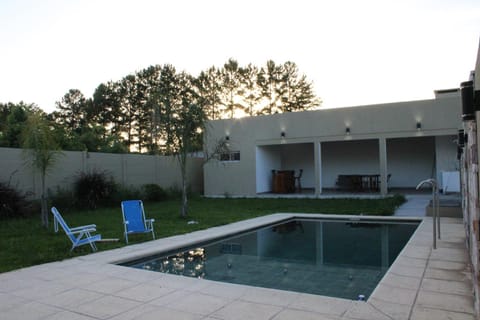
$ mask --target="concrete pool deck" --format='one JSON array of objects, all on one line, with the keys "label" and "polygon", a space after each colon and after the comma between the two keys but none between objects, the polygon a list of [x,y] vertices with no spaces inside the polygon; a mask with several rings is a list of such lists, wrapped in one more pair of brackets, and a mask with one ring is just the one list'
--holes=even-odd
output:
[{"label": "concrete pool deck", "polygon": [[[442,240],[437,241],[437,250],[432,250],[432,219],[424,216],[421,224],[395,262],[366,302],[224,283],[152,272],[120,266],[112,263],[178,247],[284,219],[302,214],[275,214],[178,236],[171,237],[96,253],[59,262],[55,262],[0,274],[0,315],[1,320],[18,319],[70,319],[74,320],[103,319],[123,320],[134,319],[146,320],[151,319],[270,319],[274,320],[331,319],[383,320],[400,319],[456,319],[460,320],[475,319],[468,257],[465,247],[465,234],[462,220],[455,218],[442,218]],[[306,216],[331,217],[327,215],[312,215]],[[394,217],[398,219],[409,219],[405,217]]]}]

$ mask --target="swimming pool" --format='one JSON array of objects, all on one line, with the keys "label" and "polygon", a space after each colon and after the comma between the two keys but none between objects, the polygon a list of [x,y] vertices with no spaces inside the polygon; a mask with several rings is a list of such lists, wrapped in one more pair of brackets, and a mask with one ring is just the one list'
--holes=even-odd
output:
[{"label": "swimming pool", "polygon": [[368,298],[376,286],[410,238],[418,225],[418,221],[361,220],[357,219],[303,219],[291,219],[238,234],[223,237],[124,263],[122,265],[148,270],[224,282],[323,295],[357,300],[361,296]]}]

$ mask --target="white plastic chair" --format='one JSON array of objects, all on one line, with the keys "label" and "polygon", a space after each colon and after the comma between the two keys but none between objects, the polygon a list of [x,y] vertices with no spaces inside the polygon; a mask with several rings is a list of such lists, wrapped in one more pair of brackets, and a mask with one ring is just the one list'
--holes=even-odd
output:
[{"label": "white plastic chair", "polygon": [[54,207],[52,207],[51,210],[54,216],[54,228],[55,232],[58,232],[58,223],[65,232],[67,236],[72,242],[72,247],[70,251],[73,251],[74,248],[82,245],[89,244],[93,251],[97,251],[97,248],[95,242],[101,240],[101,234],[91,235],[91,232],[96,232],[96,225],[94,224],[70,228],[64,220],[58,210]]}]

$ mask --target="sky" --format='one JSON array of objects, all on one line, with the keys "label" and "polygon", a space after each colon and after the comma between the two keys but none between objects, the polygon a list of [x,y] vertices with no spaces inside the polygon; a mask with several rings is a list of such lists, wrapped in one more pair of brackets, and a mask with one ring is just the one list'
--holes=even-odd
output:
[{"label": "sky", "polygon": [[268,59],[280,63],[292,60],[313,84],[316,93],[323,101],[323,107],[339,107],[434,98],[433,90],[455,88],[468,79],[475,66],[480,38],[480,1],[475,0],[195,0],[130,0],[0,0],[0,102],[20,102],[33,103],[50,113],[69,89],[78,89],[89,98],[100,83],[119,80],[125,76],[152,65],[172,64],[179,71],[185,71],[193,75],[212,66],[221,67],[231,57],[241,65],[253,64],[262,67]]}]

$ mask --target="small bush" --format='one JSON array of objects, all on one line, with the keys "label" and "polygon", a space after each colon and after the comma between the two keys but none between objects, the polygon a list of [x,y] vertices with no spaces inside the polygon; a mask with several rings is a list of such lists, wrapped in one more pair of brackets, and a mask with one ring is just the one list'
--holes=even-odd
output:
[{"label": "small bush", "polygon": [[166,191],[157,184],[146,184],[142,186],[142,188],[143,192],[145,201],[163,201],[167,199],[168,195]]},{"label": "small bush", "polygon": [[112,207],[119,206],[120,206],[121,201],[127,200],[142,199],[142,194],[141,190],[137,188],[132,186],[128,187],[118,186],[116,191],[112,196],[108,204],[112,206]]},{"label": "small bush", "polygon": [[114,194],[117,190],[117,187],[112,177],[108,175],[106,171],[98,171],[94,170],[86,173],[83,172],[79,173],[74,183],[74,193],[78,206],[84,208],[94,209],[102,205],[109,204]]},{"label": "small bush", "polygon": [[182,193],[181,189],[177,186],[174,185],[174,186],[169,187],[167,190],[167,197],[170,199],[180,199],[182,195]]},{"label": "small bush", "polygon": [[64,211],[72,208],[76,205],[76,201],[74,193],[72,190],[64,189],[58,187],[56,191],[53,193],[54,192],[49,192],[49,198],[51,205],[56,207],[60,210]]},{"label": "small bush", "polygon": [[0,182],[0,219],[4,219],[16,217],[23,217],[27,216],[31,214],[33,210],[33,206],[31,202],[26,199],[26,195],[6,183]]}]

